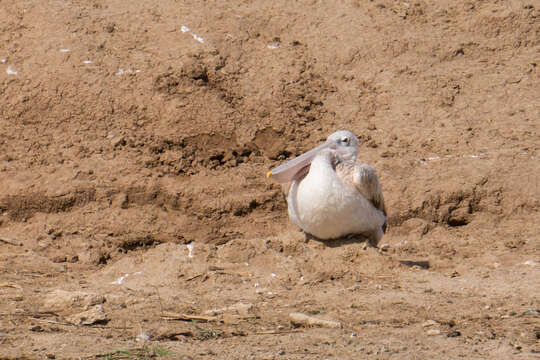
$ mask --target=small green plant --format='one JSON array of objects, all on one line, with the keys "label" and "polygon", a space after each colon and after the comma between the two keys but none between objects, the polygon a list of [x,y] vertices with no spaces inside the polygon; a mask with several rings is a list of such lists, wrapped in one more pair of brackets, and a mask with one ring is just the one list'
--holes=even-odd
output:
[{"label": "small green plant", "polygon": [[223,333],[223,331],[219,330],[214,330],[201,328],[198,324],[200,323],[196,322],[198,321],[192,320],[192,322],[195,327],[199,332],[199,338],[202,339],[207,339],[220,337]]},{"label": "small green plant", "polygon": [[152,349],[152,353],[153,355],[158,357],[162,357],[170,355],[172,353],[165,348],[159,345],[155,345]]},{"label": "small green plant", "polygon": [[128,350],[117,350],[113,352],[106,354],[101,357],[97,357],[100,359],[109,360],[130,359],[135,359],[137,358],[135,354]]}]

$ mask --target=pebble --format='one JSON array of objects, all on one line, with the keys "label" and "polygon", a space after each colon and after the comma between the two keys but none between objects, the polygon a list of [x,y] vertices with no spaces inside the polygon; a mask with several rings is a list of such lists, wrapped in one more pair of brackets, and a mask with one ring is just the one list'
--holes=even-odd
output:
[{"label": "pebble", "polygon": [[425,333],[429,336],[435,336],[440,334],[441,333],[439,329],[430,329]]},{"label": "pebble", "polygon": [[67,322],[76,325],[90,325],[102,323],[108,321],[108,318],[101,305],[96,305],[88,310],[71,316],[65,319]]},{"label": "pebble", "polygon": [[439,324],[436,321],[432,320],[428,320],[423,323],[422,322],[422,327],[426,327],[433,326]]}]

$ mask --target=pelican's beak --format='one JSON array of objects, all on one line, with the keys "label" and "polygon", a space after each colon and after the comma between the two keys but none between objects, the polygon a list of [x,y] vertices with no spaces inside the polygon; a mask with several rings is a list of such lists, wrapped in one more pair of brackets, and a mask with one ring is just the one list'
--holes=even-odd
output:
[{"label": "pelican's beak", "polygon": [[318,153],[324,149],[334,147],[334,143],[328,141],[311,150],[267,172],[266,177],[274,180],[280,183],[286,183],[296,179],[297,176],[305,173],[302,170],[309,166]]}]

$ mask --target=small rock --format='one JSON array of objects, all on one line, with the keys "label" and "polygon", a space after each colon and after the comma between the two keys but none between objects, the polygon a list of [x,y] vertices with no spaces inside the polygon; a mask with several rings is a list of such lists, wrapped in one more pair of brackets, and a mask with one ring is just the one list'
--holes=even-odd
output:
[{"label": "small rock", "polygon": [[457,330],[456,330],[449,332],[447,335],[447,337],[457,337],[461,336],[461,332]]},{"label": "small rock", "polygon": [[51,261],[55,263],[65,263],[67,261],[67,257],[64,255],[56,255],[51,258]]},{"label": "small rock", "polygon": [[77,325],[90,325],[104,323],[108,322],[107,316],[103,309],[102,305],[96,305],[88,310],[71,316],[65,319],[66,321],[72,324]]},{"label": "small rock", "polygon": [[530,309],[529,309],[521,314],[523,316],[529,315],[533,315],[537,316],[540,315],[540,310]]},{"label": "small rock", "polygon": [[167,326],[160,327],[156,329],[147,331],[149,338],[153,340],[159,341],[168,340],[173,341],[177,341],[181,340],[186,337],[192,337],[193,335],[191,328],[187,325],[182,324],[178,324],[172,328]]},{"label": "small rock", "polygon": [[115,147],[119,145],[124,145],[125,143],[125,137],[123,136],[117,136],[111,139],[111,144],[114,148]]},{"label": "small rock", "polygon": [[46,295],[39,309],[43,312],[60,312],[78,307],[88,309],[88,307],[98,304],[102,304],[105,300],[103,296],[92,293],[79,291],[68,291],[57,289]]},{"label": "small rock", "polygon": [[92,248],[94,249],[89,249],[80,252],[77,256],[80,263],[85,264],[89,264],[96,265],[101,264],[106,262],[110,256],[106,253],[100,248]]},{"label": "small rock", "polygon": [[104,30],[108,33],[113,33],[115,30],[115,24],[113,23],[108,23],[104,28]]},{"label": "small rock", "polygon": [[105,303],[106,300],[104,296],[100,295],[95,295],[86,299],[85,304],[85,310],[87,310],[91,307],[96,305],[100,305],[104,303]]},{"label": "small rock", "polygon": [[433,326],[439,324],[436,321],[432,320],[428,320],[423,323],[422,322],[422,327],[426,327]]},{"label": "small rock", "polygon": [[435,336],[440,334],[441,333],[439,329],[430,329],[425,333],[429,336]]},{"label": "small rock", "polygon": [[294,326],[298,327],[303,326],[301,327],[318,326],[330,328],[342,328],[341,322],[330,320],[321,319],[309,316],[302,313],[290,313],[289,316],[291,322]]},{"label": "small rock", "polygon": [[126,209],[129,205],[129,200],[127,194],[123,193],[118,193],[111,201],[111,203],[112,207]]}]

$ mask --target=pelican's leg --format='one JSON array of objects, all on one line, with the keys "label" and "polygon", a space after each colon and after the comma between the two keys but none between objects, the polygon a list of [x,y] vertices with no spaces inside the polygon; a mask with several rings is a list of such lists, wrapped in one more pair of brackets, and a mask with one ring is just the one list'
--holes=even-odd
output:
[{"label": "pelican's leg", "polygon": [[377,228],[369,234],[368,238],[369,242],[369,244],[376,248],[378,248],[378,244],[382,237],[384,232],[382,228]]}]

